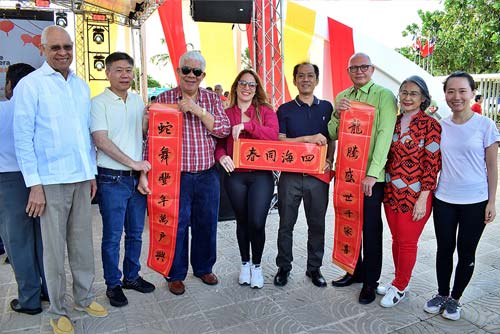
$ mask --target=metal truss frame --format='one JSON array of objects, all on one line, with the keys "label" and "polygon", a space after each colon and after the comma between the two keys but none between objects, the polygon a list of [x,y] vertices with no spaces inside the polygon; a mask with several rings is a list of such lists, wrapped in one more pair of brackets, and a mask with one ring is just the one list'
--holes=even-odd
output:
[{"label": "metal truss frame", "polygon": [[282,0],[254,0],[254,6],[252,34],[254,47],[253,57],[252,61],[255,69],[260,76],[271,100],[271,104],[276,108],[285,102],[285,84],[284,67],[283,44],[283,24],[284,20],[283,15]]}]

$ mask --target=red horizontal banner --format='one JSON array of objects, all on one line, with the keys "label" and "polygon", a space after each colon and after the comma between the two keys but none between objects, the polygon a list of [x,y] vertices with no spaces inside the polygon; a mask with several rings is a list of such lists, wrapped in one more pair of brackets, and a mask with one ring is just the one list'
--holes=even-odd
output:
[{"label": "red horizontal banner", "polygon": [[178,222],[181,159],[182,155],[182,113],[177,110],[177,106],[164,104],[153,104],[149,109],[149,158],[152,168],[148,175],[148,180],[151,193],[148,197],[148,203],[150,238],[148,261],[148,266],[166,277],[171,267],[175,253],[176,237]]},{"label": "red horizontal banner", "polygon": [[233,159],[236,168],[254,169],[261,170],[271,170],[291,172],[299,172],[315,174],[323,174],[327,151],[327,146],[308,143],[300,143],[280,141],[245,139],[241,139],[234,142]]},{"label": "red horizontal banner", "polygon": [[362,180],[366,174],[375,107],[364,103],[351,101],[351,107],[348,111],[342,112],[338,132],[338,146],[336,168],[336,175],[333,198],[335,214],[334,245],[332,257],[333,262],[351,274],[353,274],[359,255],[362,237],[364,196],[361,185]]}]

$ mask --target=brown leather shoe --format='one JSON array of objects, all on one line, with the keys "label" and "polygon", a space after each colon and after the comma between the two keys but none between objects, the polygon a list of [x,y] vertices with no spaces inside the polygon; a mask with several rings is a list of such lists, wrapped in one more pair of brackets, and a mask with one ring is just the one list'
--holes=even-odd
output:
[{"label": "brown leather shoe", "polygon": [[212,273],[208,273],[198,277],[202,280],[203,284],[204,283],[208,285],[214,285],[218,284],[218,279],[216,275]]},{"label": "brown leather shoe", "polygon": [[185,287],[183,281],[179,280],[175,281],[167,282],[168,287],[170,292],[176,295],[182,295],[185,291]]}]

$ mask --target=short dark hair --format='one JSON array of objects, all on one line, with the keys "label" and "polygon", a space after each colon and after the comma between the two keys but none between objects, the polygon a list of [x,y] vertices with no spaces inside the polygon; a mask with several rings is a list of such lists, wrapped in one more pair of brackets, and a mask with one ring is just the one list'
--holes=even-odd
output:
[{"label": "short dark hair", "polygon": [[474,102],[479,102],[480,98],[481,100],[482,95],[481,94],[477,94],[479,95],[476,95],[474,99],[476,101]]},{"label": "short dark hair", "polygon": [[109,68],[114,62],[122,60],[126,60],[131,66],[134,66],[134,62],[133,58],[126,53],[122,52],[114,52],[107,56],[105,60],[105,64],[106,68]]},{"label": "short dark hair", "polygon": [[307,62],[303,62],[294,66],[293,73],[293,78],[295,79],[298,72],[299,67],[303,65],[310,65],[314,68],[315,76],[316,74],[316,79],[319,79],[319,67],[315,64],[314,64]]},{"label": "short dark hair", "polygon": [[36,69],[32,66],[28,64],[24,63],[17,63],[9,66],[6,73],[6,82],[10,82],[11,84],[11,89],[13,90],[17,84],[22,78],[35,70]]},{"label": "short dark hair", "polygon": [[472,91],[474,91],[476,88],[475,82],[472,76],[468,73],[464,71],[457,71],[455,72],[454,72],[447,77],[444,82],[443,89],[446,92],[447,85],[449,80],[452,78],[466,78]]}]

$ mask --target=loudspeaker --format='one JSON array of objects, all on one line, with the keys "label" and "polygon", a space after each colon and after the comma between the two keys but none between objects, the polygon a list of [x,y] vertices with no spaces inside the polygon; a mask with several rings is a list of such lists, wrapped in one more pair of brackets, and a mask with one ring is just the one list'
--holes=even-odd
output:
[{"label": "loudspeaker", "polygon": [[213,22],[240,23],[248,24],[251,22],[253,7],[253,0],[191,0],[191,15],[194,21]]}]

